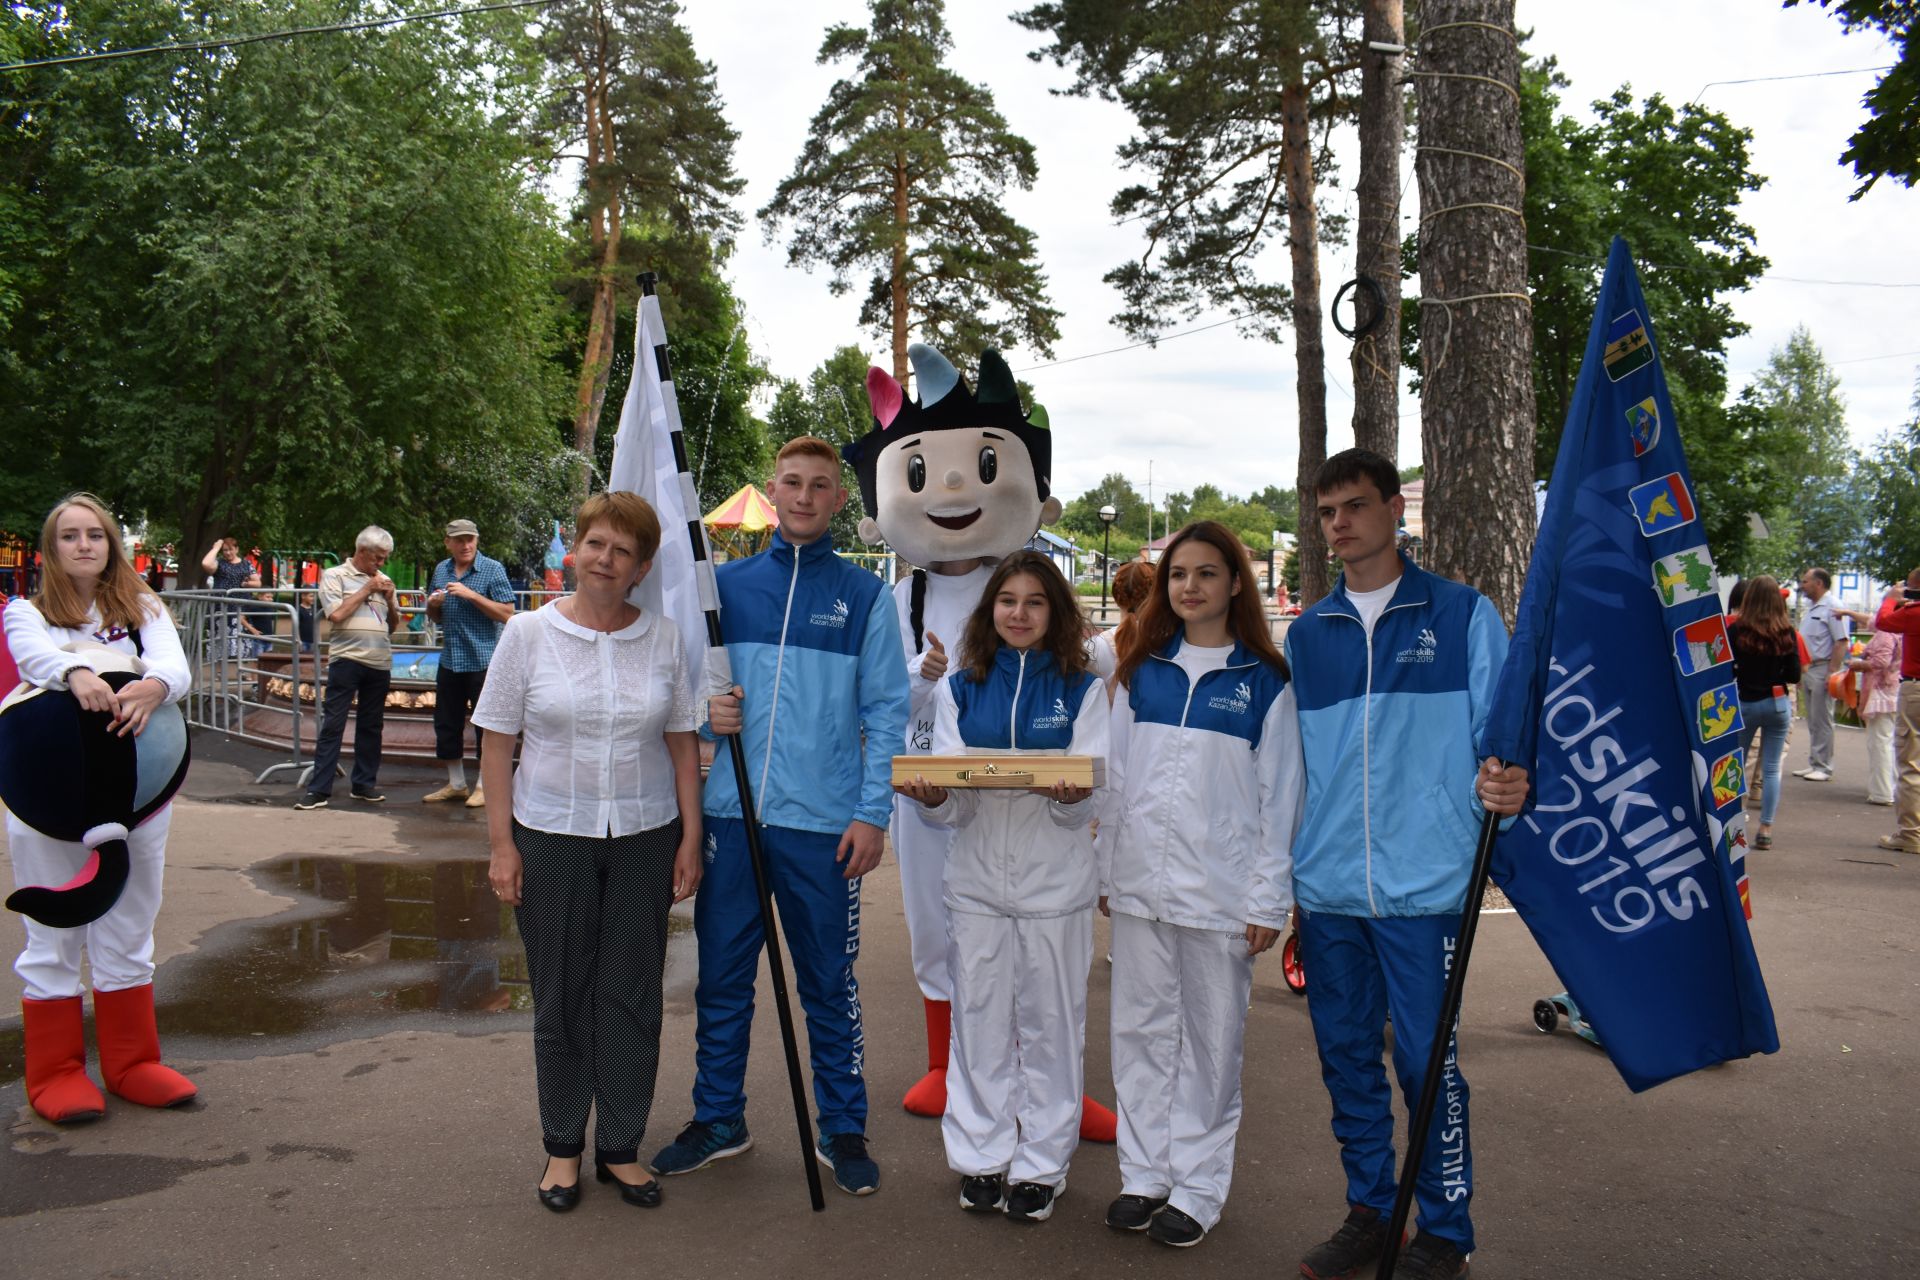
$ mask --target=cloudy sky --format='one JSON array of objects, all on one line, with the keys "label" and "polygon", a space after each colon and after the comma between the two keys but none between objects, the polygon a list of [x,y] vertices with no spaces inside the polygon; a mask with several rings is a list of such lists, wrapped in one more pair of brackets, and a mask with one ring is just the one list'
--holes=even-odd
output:
[{"label": "cloudy sky", "polygon": [[[1920,195],[1883,180],[1863,201],[1848,202],[1856,181],[1835,160],[1862,114],[1858,103],[1871,74],[1730,85],[1723,82],[1877,66],[1893,60],[1887,45],[1871,35],[1843,36],[1837,22],[1817,8],[1778,9],[1764,0],[1618,0],[1599,11],[1557,0],[1519,0],[1519,24],[1533,29],[1530,52],[1555,54],[1570,81],[1562,107],[1573,112],[1627,82],[1640,98],[1655,92],[1682,103],[1697,98],[1753,132],[1751,163],[1768,181],[1741,209],[1771,267],[1768,277],[1732,303],[1752,331],[1730,349],[1730,382],[1737,392],[1799,323],[1807,325],[1842,377],[1854,438],[1863,445],[1909,417],[1920,360]],[[1033,191],[1011,193],[1007,204],[1036,233],[1053,303],[1065,313],[1051,366],[1029,351],[1008,353],[1048,409],[1057,432],[1055,490],[1070,498],[1116,470],[1144,490],[1151,474],[1155,498],[1208,481],[1238,493],[1293,480],[1297,441],[1291,346],[1244,340],[1231,324],[1126,352],[1127,337],[1107,322],[1118,300],[1101,276],[1142,249],[1137,226],[1114,227],[1106,206],[1122,180],[1112,154],[1131,129],[1126,111],[1111,104],[1052,96],[1066,73],[1026,58],[1040,39],[1006,19],[1019,2],[948,4],[955,68],[991,89],[1010,126],[1036,144],[1041,175]],[[739,203],[751,222],[728,268],[751,316],[748,341],[777,374],[801,378],[837,346],[854,342],[884,364],[883,345],[856,325],[857,299],[831,295],[825,277],[787,266],[783,247],[766,244],[751,216],[790,170],[826,89],[846,68],[816,66],[813,55],[828,24],[866,21],[863,0],[708,0],[687,4],[685,17],[702,55],[715,63],[730,118],[740,133],[738,167],[749,183]],[[1352,443],[1345,343],[1328,328],[1330,450]],[[1400,462],[1420,461],[1417,406],[1404,399]],[[1353,273],[1349,249],[1322,258],[1326,294]],[[1284,246],[1278,246],[1269,274],[1285,280]],[[1220,316],[1204,315],[1169,331],[1204,325]],[[1405,221],[1418,220],[1409,184]],[[1330,194],[1351,211],[1350,190]]]}]

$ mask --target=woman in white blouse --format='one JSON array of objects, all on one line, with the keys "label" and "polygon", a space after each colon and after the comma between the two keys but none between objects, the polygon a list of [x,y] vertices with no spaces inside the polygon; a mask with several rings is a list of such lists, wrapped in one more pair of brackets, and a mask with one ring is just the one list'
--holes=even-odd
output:
[{"label": "woman in white blouse", "polygon": [[[626,1203],[653,1208],[662,1200],[658,1182],[644,1176],[637,1155],[653,1100],[662,1018],[662,979],[669,907],[693,894],[700,878],[701,800],[695,702],[679,632],[671,620],[641,611],[627,597],[649,570],[661,537],[657,517],[645,501],[628,492],[589,497],[575,516],[576,593],[508,621],[472,719],[485,733],[482,784],[491,795],[511,795],[511,806],[489,805],[490,881],[499,899],[515,907],[533,993],[536,1080],[547,1165],[539,1186],[540,1203],[558,1213],[577,1205],[588,1109],[595,1113],[596,1177],[616,1182]],[[518,769],[513,764],[515,734],[521,735]]]},{"label": "woman in white blouse", "polygon": [[[83,946],[90,962],[102,1073],[110,1091],[150,1107],[179,1105],[197,1096],[192,1082],[160,1063],[153,999],[153,929],[161,901],[165,848],[171,816],[170,803],[129,832],[130,876],[111,910],[88,926],[63,930],[25,918],[26,945],[14,967],[22,980],[27,1094],[39,1114],[57,1122],[96,1118],[105,1112],[104,1098],[85,1073],[81,963]],[[8,603],[3,619],[7,645],[24,685],[67,688],[84,710],[109,714],[119,734],[141,734],[154,710],[186,696],[191,676],[173,618],[128,562],[115,519],[96,496],[82,493],[65,498],[47,517],[41,539],[43,582],[36,596]],[[5,822],[15,885],[58,885],[74,880],[92,856],[87,844],[43,836],[9,813]],[[122,661],[102,650],[137,658],[144,675],[116,690],[96,673]]]}]

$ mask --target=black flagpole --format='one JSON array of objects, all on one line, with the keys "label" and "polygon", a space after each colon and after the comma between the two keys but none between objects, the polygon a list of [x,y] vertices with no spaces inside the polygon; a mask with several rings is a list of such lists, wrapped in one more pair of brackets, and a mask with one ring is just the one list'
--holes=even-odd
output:
[{"label": "black flagpole", "polygon": [[[757,891],[760,914],[796,1122],[812,1209],[821,1212],[825,1204],[802,1073],[784,963],[743,745],[738,734],[724,736],[734,770],[748,852]],[[675,466],[682,477],[689,475],[683,434],[671,377],[664,330],[653,349],[658,375],[664,388]],[[710,585],[712,575],[697,502],[687,512],[688,535],[691,539],[697,580],[704,575]],[[700,593],[706,603],[704,614],[710,653],[724,650],[717,591],[704,583]],[[644,298],[655,296],[656,274],[647,271],[637,277]]]},{"label": "black flagpole", "polygon": [[1400,1252],[1400,1243],[1414,1200],[1416,1178],[1438,1096],[1439,1086],[1450,1047],[1454,1043],[1470,954],[1489,877],[1491,856],[1498,830],[1499,815],[1488,812],[1483,820],[1440,1015],[1417,1107],[1410,1118],[1406,1151],[1385,1246],[1375,1269],[1376,1280],[1391,1280]]}]

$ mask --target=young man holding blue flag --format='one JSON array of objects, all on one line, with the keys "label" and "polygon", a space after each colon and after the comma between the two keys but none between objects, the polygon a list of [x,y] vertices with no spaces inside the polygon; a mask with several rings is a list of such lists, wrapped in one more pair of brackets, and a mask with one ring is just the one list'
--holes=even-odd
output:
[{"label": "young man holding blue flag", "polygon": [[[1308,793],[1293,853],[1302,961],[1311,977],[1309,1009],[1348,1184],[1349,1215],[1337,1233],[1304,1255],[1299,1271],[1311,1280],[1349,1277],[1379,1258],[1396,1194],[1392,1099],[1383,1064],[1385,1023],[1392,1014],[1394,1070],[1410,1112],[1422,1089],[1483,816],[1518,813],[1528,792],[1527,770],[1479,760],[1478,742],[1507,646],[1507,633],[1494,606],[1472,589],[1425,572],[1396,549],[1403,504],[1395,465],[1381,456],[1354,448],[1329,458],[1314,478],[1322,532],[1345,570],[1329,596],[1308,608],[1289,630],[1285,647],[1297,699]],[[1418,1234],[1394,1273],[1403,1280],[1465,1276],[1474,1242],[1468,1206],[1472,1190],[1466,1083],[1451,1052],[1417,1180]]]}]

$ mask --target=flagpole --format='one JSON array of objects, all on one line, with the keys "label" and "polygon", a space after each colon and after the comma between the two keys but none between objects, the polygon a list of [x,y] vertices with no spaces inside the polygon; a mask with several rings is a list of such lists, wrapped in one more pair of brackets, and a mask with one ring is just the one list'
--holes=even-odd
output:
[{"label": "flagpole", "polygon": [[1490,874],[1491,857],[1498,832],[1499,816],[1489,811],[1483,819],[1448,979],[1418,1103],[1410,1118],[1407,1145],[1386,1242],[1375,1271],[1376,1280],[1391,1280],[1400,1252],[1400,1243],[1414,1200],[1416,1180],[1450,1047],[1454,1041],[1470,955]]},{"label": "flagpole", "polygon": [[[754,878],[796,1122],[812,1209],[820,1213],[825,1205],[802,1074],[784,963],[743,745],[738,733],[724,736],[731,757],[750,862]],[[701,506],[694,494],[687,505],[687,533],[691,539],[710,652],[725,656],[718,595],[700,521]],[[675,462],[683,487],[692,488],[676,394],[673,387],[663,325],[652,350],[662,387]],[[638,278],[644,301],[655,296],[656,273],[643,271]]]}]

